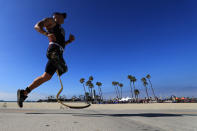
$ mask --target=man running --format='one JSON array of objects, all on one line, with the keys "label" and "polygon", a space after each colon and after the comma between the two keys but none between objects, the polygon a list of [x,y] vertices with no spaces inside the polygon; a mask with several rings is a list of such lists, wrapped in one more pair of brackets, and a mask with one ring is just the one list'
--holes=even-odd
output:
[{"label": "man running", "polygon": [[[47,50],[47,55],[48,61],[45,68],[45,72],[40,76],[35,79],[32,84],[29,85],[25,90],[21,89],[18,89],[17,94],[17,102],[18,106],[22,108],[23,107],[23,103],[28,96],[28,95],[31,91],[52,78],[53,74],[57,71],[60,76],[64,73],[67,72],[67,67],[65,62],[63,58],[63,53],[65,46],[75,40],[75,37],[71,34],[70,33],[69,40],[65,41],[65,32],[63,28],[60,25],[64,23],[64,19],[67,17],[66,13],[64,13],[54,12],[52,18],[46,18],[40,21],[36,24],[34,28],[39,32],[44,35],[48,37],[49,41],[49,46]],[[45,27],[45,31],[44,29]]]}]

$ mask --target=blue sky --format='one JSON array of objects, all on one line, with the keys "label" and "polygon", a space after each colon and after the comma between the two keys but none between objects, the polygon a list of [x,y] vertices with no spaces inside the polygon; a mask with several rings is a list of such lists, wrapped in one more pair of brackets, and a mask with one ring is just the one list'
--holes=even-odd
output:
[{"label": "blue sky", "polygon": [[[26,88],[35,78],[43,73],[47,62],[46,51],[48,44],[48,39],[44,36],[36,32],[33,27],[38,21],[46,17],[50,17],[54,11],[67,12],[68,16],[63,26],[66,31],[66,38],[71,33],[75,35],[77,41],[67,46],[64,55],[66,61],[69,69],[68,73],[62,76],[64,87],[63,94],[68,96],[77,95],[83,92],[79,79],[83,77],[87,79],[91,74],[95,78],[94,82],[99,81],[103,82],[103,90],[106,97],[112,97],[114,93],[113,87],[111,85],[111,81],[118,81],[124,84],[123,90],[124,96],[128,96],[129,86],[129,81],[126,79],[128,74],[134,75],[138,80],[135,86],[141,90],[142,97],[144,93],[144,89],[140,79],[150,72],[154,88],[158,96],[169,96],[173,94],[180,96],[196,96],[197,86],[197,63],[196,59],[197,55],[197,16],[197,2],[194,0],[108,0],[60,0],[56,1],[52,0],[1,0],[0,16],[1,14],[0,29],[0,99],[9,100],[16,100],[16,90],[19,88]],[[50,95],[56,95],[60,87],[56,74],[52,80],[35,89],[29,97],[30,100],[35,100]]]}]

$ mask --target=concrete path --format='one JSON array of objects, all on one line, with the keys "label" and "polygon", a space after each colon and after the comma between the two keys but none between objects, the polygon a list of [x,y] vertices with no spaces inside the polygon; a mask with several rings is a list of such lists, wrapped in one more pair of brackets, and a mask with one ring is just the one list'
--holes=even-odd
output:
[{"label": "concrete path", "polygon": [[97,110],[87,109],[79,110],[67,109],[57,110],[35,109],[0,109],[0,131],[197,131],[197,110]]}]

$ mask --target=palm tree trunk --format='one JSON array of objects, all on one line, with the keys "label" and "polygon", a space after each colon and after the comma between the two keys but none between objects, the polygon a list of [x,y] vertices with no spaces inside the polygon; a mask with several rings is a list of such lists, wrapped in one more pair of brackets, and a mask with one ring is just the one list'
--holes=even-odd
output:
[{"label": "palm tree trunk", "polygon": [[118,98],[120,98],[120,93],[117,85],[117,88]]},{"label": "palm tree trunk", "polygon": [[134,92],[135,98],[136,99],[135,89],[135,85],[133,81]]},{"label": "palm tree trunk", "polygon": [[100,87],[100,98],[102,101],[102,91]]},{"label": "palm tree trunk", "polygon": [[92,88],[90,88],[91,92],[91,96],[93,100],[93,95]]},{"label": "palm tree trunk", "polygon": [[149,99],[148,90],[147,86],[145,86],[147,98]]},{"label": "palm tree trunk", "polygon": [[99,92],[100,100],[102,98],[102,94],[100,86],[99,88]]},{"label": "palm tree trunk", "polygon": [[130,86],[132,98],[133,98],[133,92],[131,84],[131,83],[130,81]]},{"label": "palm tree trunk", "polygon": [[150,80],[151,79],[148,79],[151,86],[151,89],[153,93],[155,100],[156,98],[156,96],[154,90],[152,86],[152,84]]},{"label": "palm tree trunk", "polygon": [[102,92],[101,88],[99,88],[100,90],[100,97],[102,97]]},{"label": "palm tree trunk", "polygon": [[102,93],[101,88],[99,88],[100,92],[100,97],[102,97]]},{"label": "palm tree trunk", "polygon": [[90,87],[88,87],[89,95],[91,95],[91,92]]},{"label": "palm tree trunk", "polygon": [[98,85],[98,94],[100,97],[100,90]]},{"label": "palm tree trunk", "polygon": [[117,99],[118,97],[116,86],[114,86],[116,94]]},{"label": "palm tree trunk", "polygon": [[138,104],[138,95],[136,95],[136,101]]},{"label": "palm tree trunk", "polygon": [[120,88],[121,90],[121,100],[122,98],[122,87]]},{"label": "palm tree trunk", "polygon": [[86,89],[83,83],[84,90],[86,94]]}]

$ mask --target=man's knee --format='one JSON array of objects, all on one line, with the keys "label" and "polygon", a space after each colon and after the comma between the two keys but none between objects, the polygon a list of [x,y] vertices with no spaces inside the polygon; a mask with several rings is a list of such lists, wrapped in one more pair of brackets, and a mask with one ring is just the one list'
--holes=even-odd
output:
[{"label": "man's knee", "polygon": [[42,76],[42,79],[45,81],[47,81],[51,79],[52,77],[53,76],[45,72]]}]

